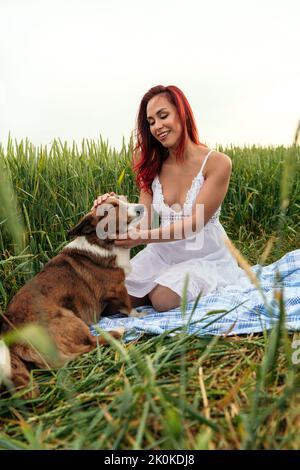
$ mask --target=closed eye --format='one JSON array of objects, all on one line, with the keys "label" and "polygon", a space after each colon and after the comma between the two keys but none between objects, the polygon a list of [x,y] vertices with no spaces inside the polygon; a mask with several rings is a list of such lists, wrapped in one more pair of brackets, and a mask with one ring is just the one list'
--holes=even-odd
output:
[{"label": "closed eye", "polygon": [[[165,116],[160,116],[160,120],[161,118],[162,120],[167,118],[169,116],[167,115],[163,115]],[[154,123],[155,122],[150,121],[152,122],[148,121],[148,122],[151,127]]]}]

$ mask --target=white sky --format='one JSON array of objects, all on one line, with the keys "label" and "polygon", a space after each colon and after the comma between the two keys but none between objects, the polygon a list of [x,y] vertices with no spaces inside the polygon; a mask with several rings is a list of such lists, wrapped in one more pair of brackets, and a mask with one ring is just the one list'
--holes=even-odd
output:
[{"label": "white sky", "polygon": [[112,146],[120,148],[123,138],[128,142],[142,96],[149,88],[158,84],[175,85],[181,88],[189,100],[195,115],[201,140],[211,146],[218,144],[291,145],[300,113],[300,0],[59,0],[0,0],[0,142],[6,143],[9,131],[17,140],[27,137],[36,145],[50,143],[53,138],[59,137],[63,140],[81,142],[82,138],[98,139],[100,134]]}]

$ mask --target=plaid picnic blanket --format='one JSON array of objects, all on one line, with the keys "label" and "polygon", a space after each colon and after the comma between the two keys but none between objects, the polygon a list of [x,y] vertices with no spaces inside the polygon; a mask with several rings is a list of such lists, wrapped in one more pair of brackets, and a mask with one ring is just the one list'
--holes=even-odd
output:
[{"label": "plaid picnic blanket", "polygon": [[[185,313],[181,308],[176,308],[166,312],[158,312],[149,306],[139,307],[135,309],[144,312],[145,316],[140,318],[128,317],[123,318],[119,315],[102,318],[98,324],[101,329],[109,331],[122,326],[125,330],[124,340],[125,342],[137,339],[143,335],[157,335],[168,331],[171,336],[184,331],[189,334],[195,334],[199,336],[218,335],[234,335],[255,333],[271,329],[278,320],[280,312],[280,297],[278,293],[282,292],[285,306],[285,316],[286,328],[290,331],[300,330],[300,249],[288,253],[277,261],[267,266],[256,265],[251,268],[260,282],[260,289],[252,285],[246,290],[240,289],[236,286],[226,286],[222,291],[209,294],[200,298],[196,305],[194,301],[186,305]],[[95,335],[100,334],[96,330],[93,324],[90,331]]]}]

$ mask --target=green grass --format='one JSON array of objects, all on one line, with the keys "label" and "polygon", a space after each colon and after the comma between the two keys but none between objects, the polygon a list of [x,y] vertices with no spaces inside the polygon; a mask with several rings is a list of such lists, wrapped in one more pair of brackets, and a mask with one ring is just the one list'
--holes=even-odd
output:
[{"label": "green grass", "polygon": [[[113,342],[110,347],[102,347],[56,371],[37,370],[32,373],[42,390],[39,399],[23,401],[17,395],[0,398],[0,449],[297,449],[300,445],[298,429],[300,422],[299,367],[291,364],[291,342],[294,335],[287,335],[283,325],[285,303],[281,301],[281,321],[272,333],[242,337],[212,338],[199,338],[185,335],[145,337],[137,343],[127,344]],[[10,138],[6,146],[0,144],[0,194],[2,203],[0,209],[0,306],[3,311],[16,291],[65,245],[67,232],[90,207],[96,195],[109,191],[127,195],[132,202],[138,199],[138,191],[134,184],[130,158],[132,148],[124,145],[119,153],[101,139],[97,142],[85,140],[79,149],[74,143],[70,148],[65,142],[54,141],[50,149],[34,147],[29,141],[13,142]],[[298,146],[270,148],[254,147],[218,148],[233,159],[233,171],[230,187],[222,208],[221,220],[230,238],[252,265],[258,262],[270,237],[275,236],[275,243],[265,262],[270,263],[299,246],[300,236],[300,155]]]}]

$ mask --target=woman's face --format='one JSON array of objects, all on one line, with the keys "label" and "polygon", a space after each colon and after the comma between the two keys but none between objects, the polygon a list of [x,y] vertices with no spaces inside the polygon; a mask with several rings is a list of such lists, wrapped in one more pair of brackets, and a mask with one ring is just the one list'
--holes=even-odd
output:
[{"label": "woman's face", "polygon": [[147,121],[148,121],[151,134],[166,148],[176,148],[180,139],[182,131],[182,127],[176,107],[169,101],[165,94],[158,94],[151,99],[148,103],[146,113],[147,111]]}]

